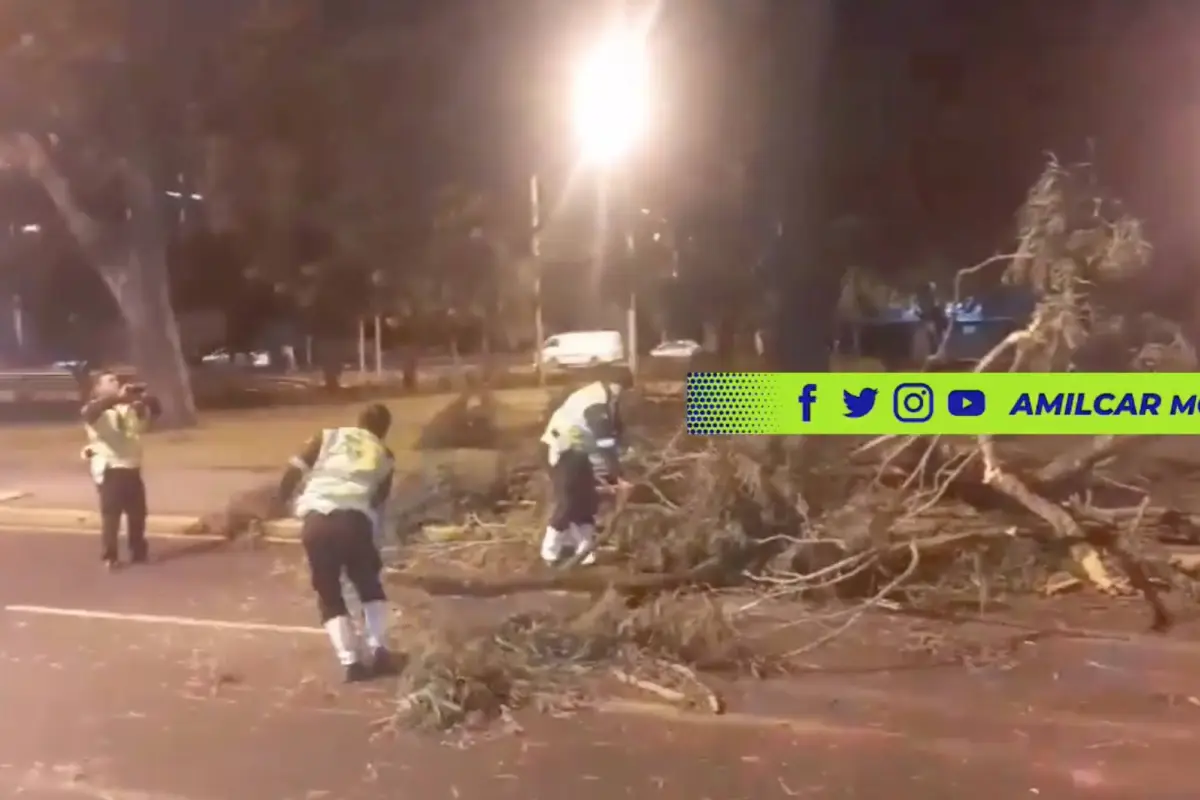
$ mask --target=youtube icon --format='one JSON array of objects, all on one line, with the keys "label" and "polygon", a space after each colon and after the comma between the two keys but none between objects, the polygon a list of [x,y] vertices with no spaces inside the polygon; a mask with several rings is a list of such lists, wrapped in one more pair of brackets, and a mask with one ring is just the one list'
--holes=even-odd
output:
[{"label": "youtube icon", "polygon": [[947,397],[947,410],[950,415],[956,417],[980,417],[986,412],[986,397],[983,391],[976,389],[951,390]]}]

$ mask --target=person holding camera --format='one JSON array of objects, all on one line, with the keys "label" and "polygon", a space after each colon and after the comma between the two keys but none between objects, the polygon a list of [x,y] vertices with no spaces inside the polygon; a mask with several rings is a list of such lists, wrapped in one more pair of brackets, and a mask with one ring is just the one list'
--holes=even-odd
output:
[{"label": "person holding camera", "polygon": [[80,411],[89,440],[82,454],[88,463],[92,477],[98,488],[101,518],[101,556],[103,564],[110,570],[119,567],[118,536],[122,517],[126,519],[129,555],[132,563],[145,563],[149,557],[146,536],[147,503],[142,471],[142,434],[162,411],[157,399],[148,394],[144,384],[123,382],[115,372],[107,371],[99,374],[93,382],[90,398]]}]

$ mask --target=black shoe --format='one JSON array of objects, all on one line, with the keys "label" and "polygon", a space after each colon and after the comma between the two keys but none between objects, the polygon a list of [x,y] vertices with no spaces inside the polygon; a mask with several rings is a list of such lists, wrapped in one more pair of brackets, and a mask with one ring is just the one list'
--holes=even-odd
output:
[{"label": "black shoe", "polygon": [[397,660],[388,649],[380,647],[374,651],[371,667],[372,674],[375,676],[391,676],[399,674],[401,667]]},{"label": "black shoe", "polygon": [[371,670],[364,664],[360,662],[353,662],[345,668],[344,682],[349,683],[354,683],[366,681],[373,677]]}]

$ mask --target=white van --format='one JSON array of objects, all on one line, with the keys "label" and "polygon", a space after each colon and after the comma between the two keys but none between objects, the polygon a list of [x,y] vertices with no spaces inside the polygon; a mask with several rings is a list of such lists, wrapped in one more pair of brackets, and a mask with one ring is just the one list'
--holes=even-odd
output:
[{"label": "white van", "polygon": [[541,360],[547,369],[583,367],[622,363],[626,358],[623,336],[619,331],[575,331],[556,334],[546,339],[541,349]]}]

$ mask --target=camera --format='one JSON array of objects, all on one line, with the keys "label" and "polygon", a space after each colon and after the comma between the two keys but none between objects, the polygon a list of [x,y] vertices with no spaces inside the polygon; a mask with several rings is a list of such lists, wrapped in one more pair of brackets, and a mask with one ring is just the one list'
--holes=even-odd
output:
[{"label": "camera", "polygon": [[123,394],[125,394],[136,397],[140,397],[146,394],[147,388],[146,384],[142,383],[127,383],[121,386]]}]

